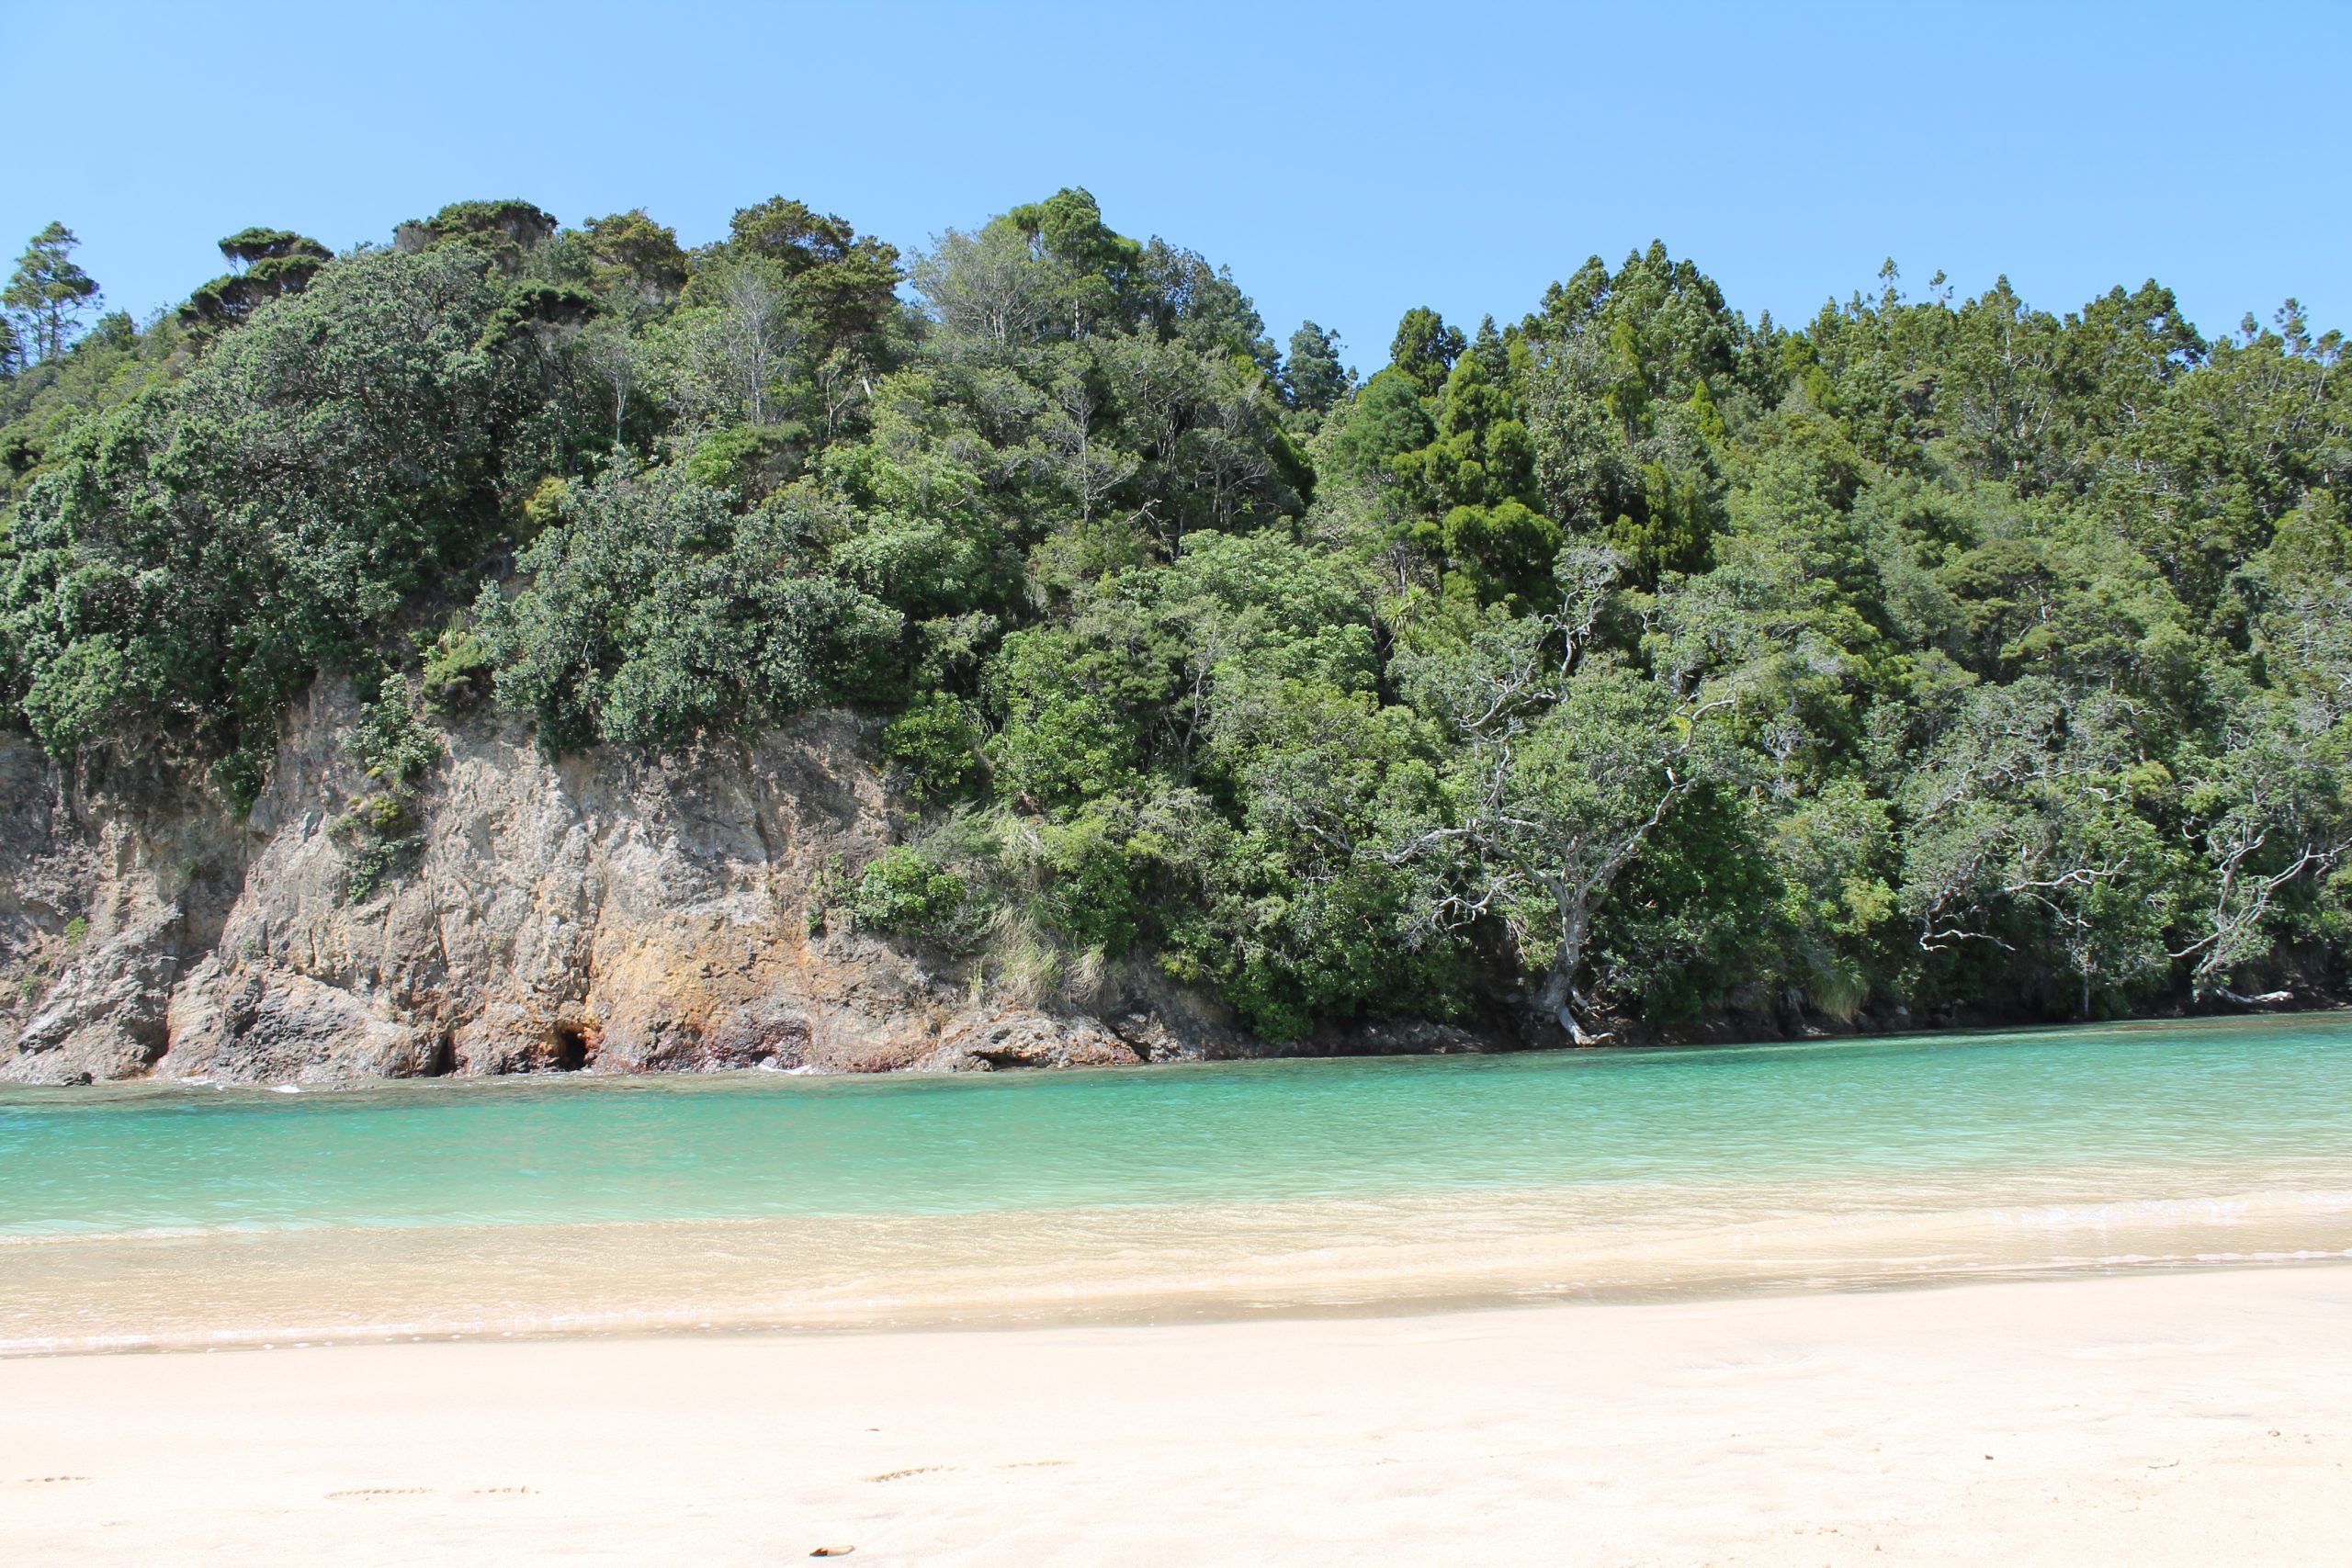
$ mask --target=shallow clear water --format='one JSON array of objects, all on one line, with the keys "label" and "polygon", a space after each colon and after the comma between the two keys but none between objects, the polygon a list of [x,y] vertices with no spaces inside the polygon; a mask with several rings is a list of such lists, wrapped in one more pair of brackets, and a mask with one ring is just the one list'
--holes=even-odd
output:
[{"label": "shallow clear water", "polygon": [[0,1091],[0,1348],[671,1325],[1024,1321],[1046,1317],[1761,1288],[2338,1255],[2352,1246],[2352,1017],[2321,1016],[1677,1051],[1290,1062],[960,1078],[814,1079],[784,1076],[402,1084],[344,1093],[154,1087]]}]

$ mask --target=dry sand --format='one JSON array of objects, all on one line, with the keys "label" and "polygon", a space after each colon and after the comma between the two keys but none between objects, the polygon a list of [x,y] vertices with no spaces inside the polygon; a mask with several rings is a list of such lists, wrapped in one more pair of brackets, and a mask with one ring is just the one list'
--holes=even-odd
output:
[{"label": "dry sand", "polygon": [[986,1333],[464,1343],[0,1361],[0,1560],[12,1564],[783,1563],[822,1545],[854,1545],[856,1564],[1721,1563],[2340,1563],[2352,1553],[2352,1268],[2306,1268],[1627,1306],[1560,1306],[1418,1316]]}]

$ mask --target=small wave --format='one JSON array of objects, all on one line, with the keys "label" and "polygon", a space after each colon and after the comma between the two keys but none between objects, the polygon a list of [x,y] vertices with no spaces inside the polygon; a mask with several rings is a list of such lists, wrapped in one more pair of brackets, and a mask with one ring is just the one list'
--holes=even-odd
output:
[{"label": "small wave", "polygon": [[2120,1227],[2154,1223],[2182,1222],[2233,1223],[2261,1213],[2325,1214],[2352,1213],[2352,1190],[2274,1190],[2245,1193],[2188,1197],[2154,1197],[2039,1205],[2010,1212],[2018,1225],[2059,1229]]},{"label": "small wave", "polygon": [[1916,1194],[1909,1209],[1776,1188],[1768,1194],[1555,1191],[1235,1206],[1111,1206],[1050,1211],[381,1226],[155,1225],[132,1233],[13,1235],[8,1299],[0,1304],[0,1353],[485,1335],[550,1335],[737,1328],[872,1328],[1347,1312],[1534,1301],[1652,1300],[1811,1290],[1858,1290],[2069,1274],[2310,1263],[2352,1259],[2352,1190],[2336,1186],[1972,1206],[1962,1193]]}]

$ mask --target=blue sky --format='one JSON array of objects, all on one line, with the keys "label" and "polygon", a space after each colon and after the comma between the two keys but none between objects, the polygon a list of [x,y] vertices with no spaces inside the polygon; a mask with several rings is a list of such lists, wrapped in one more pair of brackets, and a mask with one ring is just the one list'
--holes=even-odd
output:
[{"label": "blue sky", "polygon": [[1239,5],[440,5],[62,6],[0,0],[11,57],[12,168],[0,185],[0,243],[62,218],[113,303],[144,314],[221,270],[213,240],[251,222],[294,227],[343,247],[459,197],[524,196],[568,221],[641,205],[692,243],[719,235],[734,208],[781,192],[908,247],[1069,183],[1090,186],[1115,228],[1192,246],[1231,266],[1280,338],[1305,315],[1341,330],[1353,360],[1375,366],[1403,310],[1430,303],[1455,321],[1516,317],[1590,253],[1612,261],[1656,236],[1715,276],[1737,308],[1794,320],[1872,282],[1889,254],[1917,289],[1939,267],[1967,294],[2005,271],[2034,303],[2067,310],[2115,282],[2165,281],[2210,334],[2299,294],[2318,326],[2352,325],[2352,213],[2342,167],[2352,144],[2352,98],[2335,79],[2352,47],[2352,5],[2034,6]]}]

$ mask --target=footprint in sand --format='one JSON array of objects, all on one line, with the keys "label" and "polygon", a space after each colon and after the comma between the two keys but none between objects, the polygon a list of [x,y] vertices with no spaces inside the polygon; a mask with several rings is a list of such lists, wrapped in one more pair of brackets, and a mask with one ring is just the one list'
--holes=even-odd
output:
[{"label": "footprint in sand", "polygon": [[927,1465],[893,1471],[874,1475],[865,1478],[868,1483],[878,1483],[893,1481],[925,1473],[942,1472],[955,1467],[943,1465]]}]

